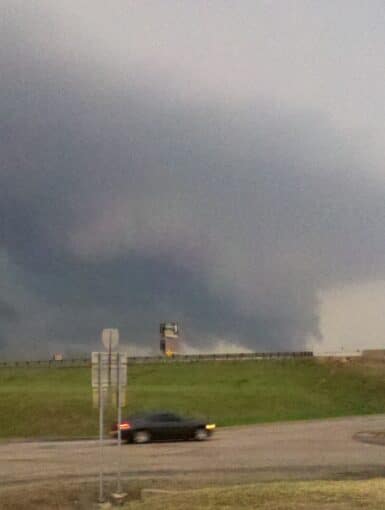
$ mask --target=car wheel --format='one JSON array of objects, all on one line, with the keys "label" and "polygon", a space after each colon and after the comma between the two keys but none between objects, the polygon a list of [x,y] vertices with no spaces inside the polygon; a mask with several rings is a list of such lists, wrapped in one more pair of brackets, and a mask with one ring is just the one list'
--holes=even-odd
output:
[{"label": "car wheel", "polygon": [[143,444],[147,443],[151,441],[151,435],[149,431],[145,430],[141,430],[139,431],[135,431],[133,434],[132,439],[133,443],[138,444]]},{"label": "car wheel", "polygon": [[208,438],[208,433],[206,429],[201,427],[196,429],[194,435],[194,439],[198,441],[202,441]]}]

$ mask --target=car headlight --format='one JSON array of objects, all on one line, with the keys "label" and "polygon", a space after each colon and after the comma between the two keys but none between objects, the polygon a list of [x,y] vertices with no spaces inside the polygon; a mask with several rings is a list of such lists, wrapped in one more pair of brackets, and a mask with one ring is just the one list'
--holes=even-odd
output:
[{"label": "car headlight", "polygon": [[216,425],[214,424],[206,424],[205,428],[208,430],[212,430],[216,428]]}]

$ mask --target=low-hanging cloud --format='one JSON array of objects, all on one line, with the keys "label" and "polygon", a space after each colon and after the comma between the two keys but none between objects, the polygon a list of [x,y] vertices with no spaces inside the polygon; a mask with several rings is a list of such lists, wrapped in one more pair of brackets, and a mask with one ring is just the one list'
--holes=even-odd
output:
[{"label": "low-hanging cloud", "polygon": [[164,319],[179,320],[188,344],[200,348],[219,338],[254,349],[302,348],[309,337],[319,337],[318,291],[347,282],[385,278],[385,243],[383,233],[385,183],[376,177],[361,138],[336,129],[326,115],[314,110],[284,107],[264,98],[242,104],[178,95],[164,84],[164,76],[130,63],[130,74],[136,74],[134,82],[120,73],[114,82],[108,63],[90,62],[87,73],[75,57],[64,65],[55,61],[55,48],[42,58],[26,45],[12,46],[21,33],[12,22],[2,44],[0,66],[8,71],[1,84],[0,193],[0,249],[9,262],[6,295],[0,289],[0,334],[5,348],[11,349],[14,341],[31,350],[31,339],[42,345],[92,344],[101,328],[111,325],[120,328],[126,341],[143,346],[156,345],[158,323]]}]

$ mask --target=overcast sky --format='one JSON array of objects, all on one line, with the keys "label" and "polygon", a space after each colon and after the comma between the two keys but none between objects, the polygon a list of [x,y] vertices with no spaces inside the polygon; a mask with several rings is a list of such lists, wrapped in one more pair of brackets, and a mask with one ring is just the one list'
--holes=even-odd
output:
[{"label": "overcast sky", "polygon": [[[383,1],[247,1],[172,1],[2,0],[0,10],[0,353],[11,355],[93,349],[102,327],[119,327],[124,342],[144,350],[157,348],[159,321],[179,320],[185,341],[194,349],[241,348],[256,350],[301,349],[313,344],[330,349],[379,346],[385,340],[385,318],[379,311],[385,302],[385,173],[383,148],[385,141],[385,5]],[[360,336],[352,326],[359,316]]]}]

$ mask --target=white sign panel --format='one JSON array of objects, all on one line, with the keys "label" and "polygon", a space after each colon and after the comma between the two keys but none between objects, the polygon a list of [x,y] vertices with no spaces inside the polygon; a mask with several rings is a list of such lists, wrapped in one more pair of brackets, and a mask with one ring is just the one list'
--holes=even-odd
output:
[{"label": "white sign panel", "polygon": [[[126,386],[127,382],[127,353],[120,353],[92,352],[92,388],[107,387]],[[119,360],[119,368],[118,365],[118,358]]]},{"label": "white sign panel", "polygon": [[116,349],[119,343],[119,330],[117,329],[113,329],[109,328],[111,329],[104,329],[102,332],[102,342],[105,348],[109,351]]},{"label": "white sign panel", "polygon": [[92,352],[92,377],[93,399],[95,408],[100,404],[99,392],[102,391],[104,402],[108,394],[108,390],[112,389],[116,390],[112,394],[112,401],[115,406],[120,398],[120,406],[123,407],[126,405],[127,367],[127,354],[114,352],[110,353],[102,352]]},{"label": "white sign panel", "polygon": [[[110,394],[107,387],[102,388],[102,394],[104,403],[106,403],[109,397],[111,398],[111,402],[114,407],[117,407],[118,401],[120,398],[120,407],[127,407],[126,390],[126,386],[120,386],[119,391],[119,396],[117,389]],[[92,393],[93,407],[97,409],[100,405],[100,396],[98,388],[93,388]]]}]

